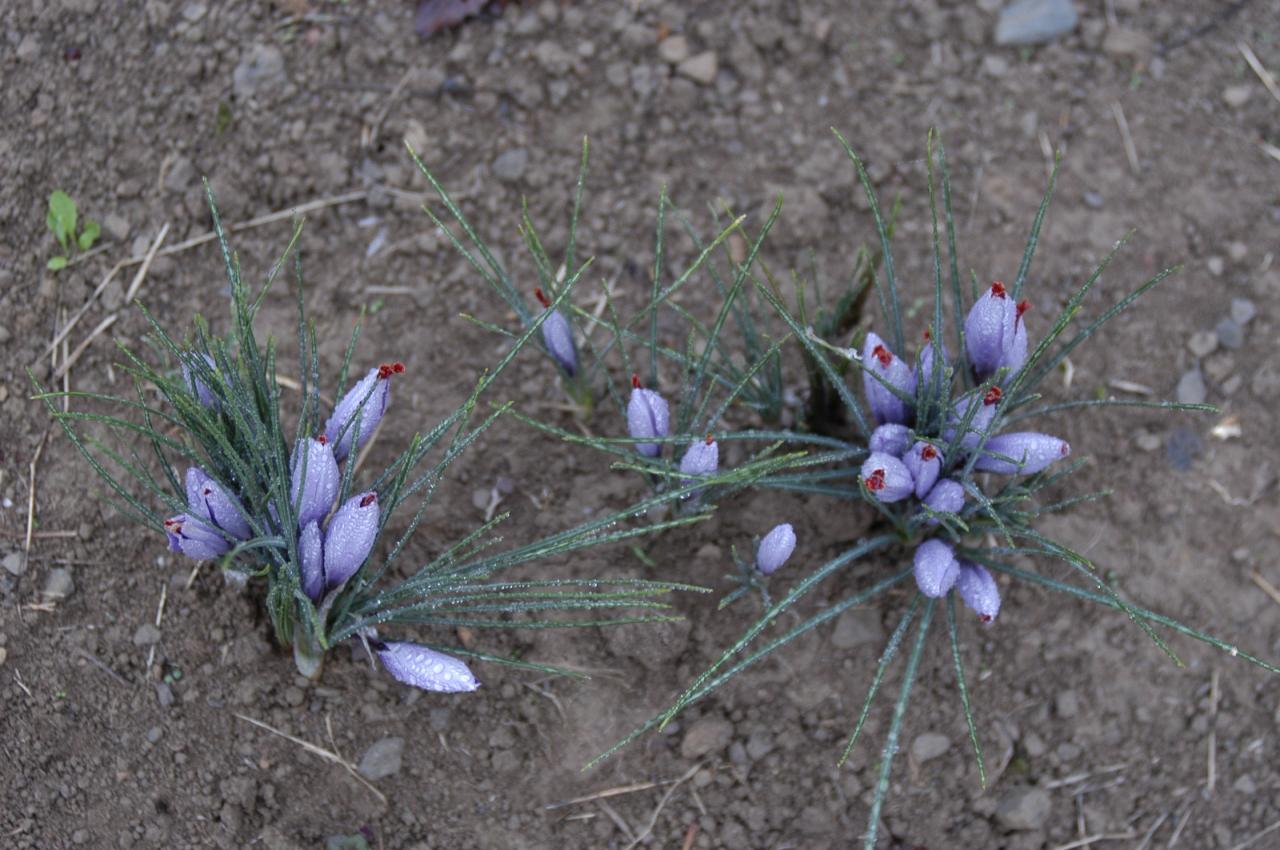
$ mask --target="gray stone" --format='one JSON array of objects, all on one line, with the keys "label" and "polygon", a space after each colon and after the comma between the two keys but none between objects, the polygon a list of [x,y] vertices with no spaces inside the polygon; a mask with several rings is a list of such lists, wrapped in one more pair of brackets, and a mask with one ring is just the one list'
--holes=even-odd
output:
[{"label": "gray stone", "polygon": [[678,65],[689,57],[691,50],[687,39],[682,35],[672,35],[660,42],[658,49],[659,57],[670,65]]},{"label": "gray stone", "polygon": [[1183,374],[1178,383],[1175,393],[1176,400],[1180,403],[1187,404],[1195,404],[1204,403],[1206,396],[1206,389],[1202,373],[1197,367]]},{"label": "gray stone", "polygon": [[15,576],[22,576],[27,571],[27,560],[24,552],[18,551],[14,551],[5,556],[2,563],[4,570]]},{"label": "gray stone", "polygon": [[1166,451],[1169,464],[1179,471],[1189,471],[1194,464],[1195,460],[1203,450],[1203,440],[1197,432],[1187,427],[1180,427],[1171,432],[1167,440]]},{"label": "gray stone", "polygon": [[376,742],[367,749],[360,760],[359,772],[368,779],[375,781],[396,775],[401,769],[403,752],[405,740],[401,737],[387,737]]},{"label": "gray stone", "polygon": [[286,81],[283,53],[275,46],[258,44],[249,48],[233,72],[233,91],[237,98],[245,99],[253,97],[265,91],[283,86]]},{"label": "gray stone", "polygon": [[1207,356],[1217,349],[1218,343],[1218,338],[1214,332],[1206,330],[1201,330],[1193,333],[1188,341],[1188,348],[1196,357],[1201,358]]},{"label": "gray stone", "polygon": [[1161,440],[1159,435],[1144,429],[1137,432],[1135,436],[1135,443],[1140,450],[1147,452],[1155,451],[1161,446]]},{"label": "gray stone", "polygon": [[709,85],[714,82],[718,69],[718,60],[716,54],[711,51],[705,51],[681,62],[677,67],[677,73],[700,84]]},{"label": "gray stone", "polygon": [[1049,42],[1073,30],[1077,25],[1078,17],[1071,0],[1017,0],[1002,10],[998,19],[995,34],[997,45],[1028,45]]},{"label": "gray stone", "polygon": [[39,55],[40,49],[40,43],[36,33],[29,33],[23,37],[16,50],[15,55],[20,62],[28,62],[34,59]]},{"label": "gray stone", "polygon": [[105,233],[113,239],[118,241],[122,241],[127,238],[130,232],[130,226],[128,220],[117,213],[112,212],[105,216],[102,223],[102,228]]},{"label": "gray stone", "polygon": [[1251,797],[1257,792],[1257,784],[1248,773],[1239,777],[1233,784],[1233,789],[1247,797]]},{"label": "gray stone", "polygon": [[1109,55],[1120,58],[1137,59],[1144,59],[1152,53],[1152,40],[1147,34],[1141,31],[1120,27],[1108,29],[1102,44],[1103,51]]},{"label": "gray stone", "polygon": [[1225,272],[1225,259],[1217,255],[1207,258],[1206,263],[1206,267],[1213,276],[1219,277]]},{"label": "gray stone", "polygon": [[1248,324],[1255,316],[1257,311],[1254,304],[1251,300],[1244,298],[1232,298],[1230,307],[1231,319],[1241,326]]},{"label": "gray stone", "polygon": [[494,160],[492,167],[495,177],[504,182],[514,182],[520,180],[526,170],[529,159],[529,151],[522,147],[505,151]]},{"label": "gray stone", "polygon": [[161,633],[158,627],[150,623],[145,623],[136,630],[133,639],[134,646],[151,646],[159,642],[161,638]]},{"label": "gray stone", "polygon": [[1082,200],[1087,206],[1093,209],[1099,209],[1104,206],[1105,200],[1101,194],[1091,191],[1087,191],[1083,193]]},{"label": "gray stone", "polygon": [[175,697],[171,687],[168,683],[161,682],[156,684],[156,689],[157,701],[161,707],[167,708],[173,705]]},{"label": "gray stone", "polygon": [[1244,341],[1243,330],[1239,324],[1232,318],[1224,318],[1214,327],[1219,342],[1226,348],[1237,349],[1241,347]]},{"label": "gray stone", "polygon": [[70,569],[64,568],[56,568],[49,571],[41,594],[48,600],[54,601],[67,598],[74,592],[75,588],[73,577]]},{"label": "gray stone", "polygon": [[1228,256],[1232,261],[1241,262],[1248,256],[1248,247],[1246,243],[1238,240],[1234,240],[1228,244],[1227,248],[1228,252]]},{"label": "gray stone", "polygon": [[535,58],[541,67],[549,74],[553,76],[563,76],[571,69],[574,61],[572,55],[566,51],[553,41],[543,41],[538,44],[534,51]]},{"label": "gray stone", "polygon": [[1030,831],[1040,829],[1048,819],[1052,808],[1052,800],[1046,791],[1036,788],[1019,788],[1006,793],[998,803],[995,814],[996,819],[1003,828],[1013,831]]},{"label": "gray stone", "polygon": [[947,736],[934,732],[926,732],[916,737],[911,746],[911,755],[917,763],[924,763],[942,756],[950,750],[952,743]]},{"label": "gray stone", "polygon": [[708,716],[695,721],[687,730],[681,743],[681,754],[684,758],[692,760],[725,747],[733,736],[733,727],[727,720],[718,716]]},{"label": "gray stone", "polygon": [[1057,693],[1055,697],[1055,708],[1057,716],[1064,719],[1072,718],[1078,715],[1079,711],[1079,696],[1073,691],[1069,690],[1065,690]]},{"label": "gray stone", "polygon": [[[195,185],[196,181],[195,167],[190,159],[186,157],[178,157],[170,166],[163,179],[163,186],[168,191],[179,194],[185,193]],[[141,245],[142,251],[135,251],[135,255],[144,254],[149,247],[150,239],[141,234],[134,242],[134,249]]]},{"label": "gray stone", "polygon": [[0,344],[8,343],[13,336],[6,326],[0,325]]},{"label": "gray stone", "polygon": [[1002,77],[1008,72],[1009,66],[1009,61],[1002,56],[994,54],[989,54],[982,59],[982,68],[983,72],[992,77]]},{"label": "gray stone", "polygon": [[879,643],[883,637],[883,628],[879,612],[872,608],[854,608],[844,612],[838,617],[832,635],[832,643],[836,648],[847,650],[862,645]]},{"label": "gray stone", "polygon": [[1240,108],[1248,101],[1251,96],[1253,91],[1253,87],[1247,84],[1230,86],[1224,89],[1222,96],[1224,102],[1229,106],[1233,108]]}]

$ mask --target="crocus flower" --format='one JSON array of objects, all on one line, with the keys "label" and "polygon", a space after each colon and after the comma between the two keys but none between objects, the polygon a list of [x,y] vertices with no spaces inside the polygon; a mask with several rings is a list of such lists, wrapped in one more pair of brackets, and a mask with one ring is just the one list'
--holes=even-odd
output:
[{"label": "crocus flower", "polygon": [[[404,372],[405,368],[402,363],[396,362],[372,369],[346,393],[336,406],[326,425],[324,433],[331,446],[335,460],[340,463],[353,451],[358,451],[375,431],[383,416],[388,402],[390,376]],[[359,443],[352,447],[358,429]]]},{"label": "crocus flower", "polygon": [[888,454],[872,452],[864,462],[861,468],[861,475],[867,487],[878,500],[885,503],[896,502],[908,497],[914,492],[915,486],[911,473],[903,462]]},{"label": "crocus flower", "polygon": [[374,642],[373,645],[385,669],[396,679],[402,682],[428,691],[445,692],[469,692],[478,689],[479,683],[465,663],[448,655],[416,644],[405,642]]},{"label": "crocus flower", "polygon": [[[1057,437],[1035,432],[1012,432],[991,437],[985,445],[983,454],[975,463],[975,469],[1006,474],[1032,474],[1040,471],[1070,454],[1070,445]],[[991,452],[1005,457],[993,457]]]},{"label": "crocus flower", "polygon": [[[663,437],[667,436],[669,425],[669,411],[667,403],[657,392],[641,387],[638,376],[632,375],[632,392],[628,403],[627,414],[629,435],[634,438]],[[660,443],[636,443],[636,450],[642,455],[648,457],[657,457],[661,451]]]},{"label": "crocus flower", "polygon": [[[692,475],[709,475],[716,472],[718,465],[718,443],[708,434],[705,441],[696,442],[690,445],[680,462],[679,469],[681,473]],[[683,479],[681,484],[686,485],[692,483],[692,479]]]},{"label": "crocus flower", "polygon": [[1026,359],[1028,344],[1026,325],[1022,318],[1030,307],[1030,302],[1024,299],[1016,305],[1014,313],[1013,330],[1012,335],[1007,340],[996,368],[1007,368],[1010,375],[1017,373],[1021,368]]},{"label": "crocus flower", "polygon": [[168,540],[170,551],[179,552],[199,561],[214,559],[226,553],[230,548],[230,542],[218,531],[197,517],[192,517],[187,514],[180,514],[163,521]]},{"label": "crocus flower", "polygon": [[894,423],[886,423],[875,428],[869,439],[869,451],[874,452],[880,452],[896,457],[901,457],[911,444],[910,429],[905,425]]},{"label": "crocus flower", "polygon": [[[959,483],[950,479],[943,479],[935,484],[924,498],[924,504],[934,511],[938,512],[958,514],[963,508],[965,500],[965,494],[963,486]],[[936,525],[938,520],[930,518],[928,522]]]},{"label": "crocus flower", "polygon": [[780,568],[789,558],[795,549],[796,538],[792,524],[784,523],[776,526],[768,532],[758,545],[756,556],[756,570],[765,575],[770,575]]},{"label": "crocus flower", "polygon": [[[577,357],[572,328],[569,321],[558,309],[550,312],[541,325],[542,336],[548,351],[564,371],[571,377],[577,372]],[[550,301],[540,287],[534,293],[544,308],[550,308]]]},{"label": "crocus flower", "polygon": [[965,344],[969,362],[980,381],[998,369],[1001,361],[1012,344],[1015,332],[1016,306],[1003,284],[997,280],[973,305],[965,319]]},{"label": "crocus flower", "polygon": [[[926,386],[931,386],[934,376],[934,370],[937,369],[939,382],[945,385],[946,379],[946,371],[948,367],[949,357],[945,344],[939,344],[936,348],[930,334],[926,332],[926,342],[919,353],[915,371],[917,383],[924,382]],[[935,360],[935,354],[940,350],[940,357]]]},{"label": "crocus flower", "polygon": [[[207,408],[217,409],[219,402],[213,391],[203,380],[196,376],[196,370],[189,362],[182,362],[181,371],[184,384],[189,388],[200,404]],[[216,370],[215,360],[208,354],[193,355],[203,359],[211,370]]]},{"label": "crocus flower", "polygon": [[215,528],[223,530],[238,540],[247,540],[251,535],[251,529],[244,515],[244,510],[239,500],[203,470],[197,467],[188,467],[185,478],[185,487],[189,512],[196,517],[205,521]]},{"label": "crocus flower", "polygon": [[943,457],[939,450],[930,443],[918,441],[903,455],[902,460],[914,482],[914,492],[917,498],[923,499],[933,488],[942,467]]},{"label": "crocus flower", "polygon": [[997,585],[991,574],[982,566],[966,561],[959,561],[960,569],[955,587],[964,603],[977,613],[983,622],[992,622],[998,614],[1001,601]]},{"label": "crocus flower", "polygon": [[378,529],[380,511],[375,492],[370,491],[351,497],[336,511],[326,530],[323,549],[323,566],[326,586],[331,588],[342,585],[358,570],[370,554]]},{"label": "crocus flower", "polygon": [[322,536],[318,523],[312,519],[303,527],[299,535],[298,548],[300,562],[299,566],[302,590],[314,601],[318,601],[325,590],[325,576],[323,562],[323,543]]},{"label": "crocus flower", "polygon": [[868,332],[862,353],[864,391],[868,405],[877,422],[906,423],[912,406],[893,392],[892,387],[910,398],[914,398],[916,378],[912,370],[904,361],[889,350],[880,337],[873,332]]},{"label": "crocus flower", "polygon": [[292,459],[290,498],[296,507],[298,524],[300,528],[312,522],[323,520],[331,510],[339,492],[341,478],[336,460],[325,434],[303,440],[295,451]]},{"label": "crocus flower", "polygon": [[944,596],[956,584],[960,571],[959,563],[955,557],[953,548],[950,544],[933,537],[917,546],[914,557],[913,574],[919,589],[926,596],[936,598]]},{"label": "crocus flower", "polygon": [[1003,395],[1000,388],[993,386],[988,389],[980,399],[974,392],[958,399],[953,408],[953,415],[949,421],[949,427],[943,433],[943,439],[949,442],[955,439],[956,430],[972,410],[972,417],[966,430],[959,443],[962,448],[969,449],[975,448],[982,437],[987,431],[994,417],[999,402]]}]

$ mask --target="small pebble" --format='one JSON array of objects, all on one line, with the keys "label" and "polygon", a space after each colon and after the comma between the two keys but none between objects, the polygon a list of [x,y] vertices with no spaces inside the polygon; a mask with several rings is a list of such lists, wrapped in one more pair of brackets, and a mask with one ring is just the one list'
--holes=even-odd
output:
[{"label": "small pebble", "polygon": [[1231,319],[1241,326],[1248,324],[1256,314],[1256,308],[1254,304],[1251,300],[1243,298],[1232,298],[1230,307]]},{"label": "small pebble", "polygon": [[401,770],[404,745],[404,737],[386,737],[372,744],[365,752],[360,761],[359,772],[366,778],[375,781],[396,775]]},{"label": "small pebble", "polygon": [[1228,255],[1231,260],[1237,262],[1243,261],[1248,256],[1248,248],[1245,242],[1238,241],[1233,241],[1228,244]]},{"label": "small pebble", "polygon": [[146,738],[149,743],[154,744],[159,741],[163,734],[163,729],[159,725],[154,727],[150,728],[146,734]]},{"label": "small pebble", "polygon": [[1175,393],[1176,400],[1183,404],[1199,404],[1204,402],[1206,397],[1206,389],[1202,373],[1197,367],[1184,373],[1179,380]]},{"label": "small pebble", "polygon": [[1140,450],[1150,452],[1157,450],[1161,444],[1161,438],[1157,434],[1144,430],[1140,430],[1135,436],[1135,443]]},{"label": "small pebble", "polygon": [[158,627],[150,623],[145,623],[136,630],[133,639],[134,646],[151,646],[159,642],[161,638],[161,633]]},{"label": "small pebble", "polygon": [[1224,318],[1216,325],[1215,330],[1218,340],[1225,348],[1238,349],[1243,345],[1243,331],[1240,325],[1233,318]]},{"label": "small pebble", "polygon": [[725,747],[732,738],[733,728],[729,722],[721,717],[713,715],[701,718],[690,725],[681,743],[681,754],[684,758],[692,760]]},{"label": "small pebble", "polygon": [[1028,45],[1049,42],[1073,30],[1078,22],[1078,16],[1071,0],[1016,0],[1002,10],[998,19],[995,34],[996,43],[1003,45]]},{"label": "small pebble", "polygon": [[1240,108],[1247,102],[1252,94],[1253,86],[1247,85],[1237,85],[1228,87],[1223,91],[1222,96],[1225,103],[1232,108]]},{"label": "small pebble", "polygon": [[1087,191],[1082,196],[1083,201],[1089,208],[1098,209],[1103,207],[1105,202],[1104,197],[1097,192]]},{"label": "small pebble", "polygon": [[1210,256],[1206,262],[1206,267],[1211,274],[1216,277],[1220,277],[1225,272],[1225,260],[1219,256]]},{"label": "small pebble", "polygon": [[522,147],[505,151],[494,160],[492,167],[495,177],[504,182],[514,182],[520,180],[526,170],[529,159],[529,151]]},{"label": "small pebble", "polygon": [[982,62],[982,68],[983,72],[990,76],[997,77],[1005,76],[1009,68],[1009,64],[1008,60],[1001,56],[990,54],[985,56]]},{"label": "small pebble", "polygon": [[661,59],[671,65],[677,65],[686,60],[690,54],[690,48],[687,38],[682,35],[671,35],[660,43],[658,47],[658,52]]},{"label": "small pebble", "polygon": [[911,753],[916,762],[923,763],[937,758],[947,753],[952,746],[952,742],[947,736],[934,732],[926,732],[916,737],[911,746]]},{"label": "small pebble", "polygon": [[160,706],[166,708],[172,705],[174,701],[174,695],[171,686],[165,682],[161,682],[156,685],[157,700]]},{"label": "small pebble", "polygon": [[1188,427],[1180,427],[1171,432],[1167,442],[1166,451],[1169,464],[1179,471],[1189,471],[1192,467],[1196,458],[1203,449],[1203,441],[1198,433]]},{"label": "small pebble", "polygon": [[48,600],[60,600],[69,597],[75,590],[74,582],[71,571],[65,568],[56,568],[49,571],[41,594]]},{"label": "small pebble", "polygon": [[4,570],[15,576],[22,576],[27,571],[27,562],[25,554],[21,551],[13,551],[5,556],[2,563]]},{"label": "small pebble", "polygon": [[1069,719],[1076,716],[1079,712],[1079,696],[1073,691],[1067,690],[1056,693],[1055,700],[1055,710],[1059,718]]},{"label": "small pebble", "polygon": [[1218,343],[1218,337],[1213,331],[1201,330],[1192,334],[1188,342],[1188,347],[1193,354],[1198,358],[1202,358],[1210,354],[1217,349]]},{"label": "small pebble", "polygon": [[677,72],[681,75],[703,85],[709,85],[714,82],[718,71],[718,60],[716,54],[711,51],[706,51],[689,58],[680,63],[677,67]]},{"label": "small pebble", "polygon": [[1052,810],[1052,799],[1046,791],[1038,788],[1019,788],[1004,794],[997,806],[995,817],[1003,828],[1013,831],[1027,831],[1038,830],[1045,824]]}]

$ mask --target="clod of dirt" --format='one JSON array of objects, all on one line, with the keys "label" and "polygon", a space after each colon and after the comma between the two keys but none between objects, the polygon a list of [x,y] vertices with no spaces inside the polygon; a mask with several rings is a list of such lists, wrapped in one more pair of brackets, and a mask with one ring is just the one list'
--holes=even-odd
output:
[{"label": "clod of dirt", "polygon": [[1003,828],[1013,831],[1028,831],[1040,829],[1046,822],[1052,809],[1052,800],[1047,792],[1038,788],[1019,788],[1006,793],[999,802],[994,817]]},{"label": "clod of dirt", "polygon": [[156,626],[150,623],[145,623],[137,629],[133,637],[133,642],[135,646],[151,646],[159,642],[161,638],[161,632]]},{"label": "clod of dirt", "polygon": [[700,719],[690,726],[681,743],[681,754],[684,758],[692,760],[727,746],[733,735],[733,725],[720,716],[708,716]]},{"label": "clod of dirt", "polygon": [[233,72],[233,91],[238,99],[247,99],[253,97],[261,92],[279,87],[286,82],[284,59],[282,52],[274,46],[258,44],[250,47]]}]

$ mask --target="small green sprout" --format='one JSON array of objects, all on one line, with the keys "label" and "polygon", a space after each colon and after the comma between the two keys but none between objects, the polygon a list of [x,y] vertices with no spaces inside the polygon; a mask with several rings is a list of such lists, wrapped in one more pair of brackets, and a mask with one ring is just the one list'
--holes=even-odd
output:
[{"label": "small green sprout", "polygon": [[60,190],[55,190],[50,194],[46,222],[62,249],[63,254],[51,257],[47,263],[47,268],[52,271],[57,271],[67,267],[71,250],[88,251],[97,240],[100,234],[100,227],[97,222],[86,219],[83,224],[83,228],[77,234],[77,206],[70,196]]}]

